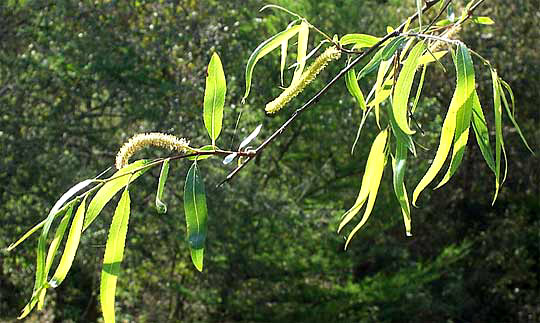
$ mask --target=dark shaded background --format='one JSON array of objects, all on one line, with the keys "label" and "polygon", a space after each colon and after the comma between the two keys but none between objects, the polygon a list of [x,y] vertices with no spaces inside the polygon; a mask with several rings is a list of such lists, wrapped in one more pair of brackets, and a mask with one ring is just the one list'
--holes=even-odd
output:
[{"label": "dark shaded background", "polygon": [[[213,188],[229,170],[216,159],[202,164],[207,189],[210,217],[204,274],[193,268],[185,239],[182,191],[187,162],[173,163],[166,193],[169,214],[158,216],[153,205],[158,170],[141,178],[131,190],[133,204],[124,263],[117,293],[117,317],[122,321],[153,322],[336,322],[534,322],[540,320],[539,280],[540,266],[539,159],[528,153],[508,120],[504,129],[510,174],[494,207],[490,206],[495,182],[472,138],[461,168],[449,184],[435,192],[426,191],[413,213],[413,238],[405,238],[399,207],[393,194],[389,172],[385,174],[372,218],[345,253],[343,238],[335,233],[340,216],[355,200],[370,144],[377,130],[371,117],[353,157],[349,152],[360,118],[358,108],[341,84],[334,89],[233,182],[221,190]],[[206,66],[213,51],[220,53],[229,85],[221,144],[225,148],[247,135],[263,120],[262,139],[286,119],[292,108],[272,119],[264,116],[263,105],[279,94],[279,55],[270,55],[256,66],[251,96],[246,105],[239,104],[244,90],[244,63],[258,44],[287,25],[289,17],[280,12],[257,12],[265,3],[258,1],[6,1],[0,7],[0,248],[6,246],[44,217],[55,200],[70,186],[111,166],[116,152],[125,140],[137,132],[162,131],[189,138],[194,145],[207,144],[201,115]],[[540,85],[539,10],[536,0],[486,1],[478,13],[494,18],[495,26],[466,25],[459,38],[494,63],[502,77],[510,83],[516,96],[516,116],[533,148],[538,152]],[[28,322],[92,322],[100,320],[98,294],[102,255],[112,212],[111,205],[83,236],[73,269],[61,287],[48,293],[45,311],[33,313]],[[415,11],[414,1],[301,1],[276,1],[297,12],[329,34],[362,33],[384,35],[387,25],[396,25]],[[431,150],[421,153],[407,174],[409,190],[418,182],[434,153],[441,122],[453,92],[454,80],[451,63],[447,57],[448,75],[434,66],[429,69],[418,118],[427,132],[417,142]],[[37,238],[32,238],[11,253],[0,252],[0,321],[13,322],[31,294]],[[491,82],[488,70],[475,60],[477,83],[489,124],[493,126]],[[342,67],[343,61],[326,71],[292,106],[300,104]],[[234,124],[240,110],[243,114],[236,137],[233,141]],[[165,152],[146,150],[146,156],[159,156]],[[321,38],[311,35],[310,49]],[[361,83],[365,92],[374,80]],[[457,10],[465,5],[462,1],[454,1]]]}]

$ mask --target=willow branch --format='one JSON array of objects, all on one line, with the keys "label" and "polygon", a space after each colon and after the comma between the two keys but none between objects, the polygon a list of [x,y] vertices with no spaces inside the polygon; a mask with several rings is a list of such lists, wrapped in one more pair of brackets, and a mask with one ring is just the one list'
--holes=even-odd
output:
[{"label": "willow branch", "polygon": [[[254,151],[254,155],[258,155],[271,143],[287,129],[301,114],[320,100],[322,96],[326,94],[330,88],[331,88],[350,70],[364,58],[371,54],[387,41],[400,35],[407,24],[417,19],[418,17],[418,12],[417,12],[406,20],[397,28],[391,33],[390,33],[385,36],[375,44],[360,54],[348,65],[344,68],[328,83],[317,93],[303,105],[295,111],[287,121],[271,135],[258,147]],[[253,158],[254,156],[249,158],[232,171],[219,185],[221,185],[233,179]],[[425,12],[441,1],[442,0],[433,0],[426,3],[421,12]]]}]

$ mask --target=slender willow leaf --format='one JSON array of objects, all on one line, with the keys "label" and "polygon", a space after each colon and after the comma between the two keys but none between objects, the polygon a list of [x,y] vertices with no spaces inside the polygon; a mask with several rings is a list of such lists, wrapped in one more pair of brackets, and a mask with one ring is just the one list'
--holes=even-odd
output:
[{"label": "slender willow leaf", "polygon": [[359,73],[357,79],[360,80],[364,77],[372,72],[379,67],[379,64],[383,61],[390,59],[395,52],[402,44],[405,40],[405,37],[400,36],[393,39],[384,47],[378,51],[366,65],[362,69]]},{"label": "slender willow leaf", "polygon": [[[372,148],[368,157],[369,177],[367,181],[369,193],[366,209],[360,222],[356,225],[348,236],[345,246],[346,249],[354,236],[363,226],[367,221],[373,209],[382,177],[387,155],[386,150],[386,145],[388,133],[388,130],[382,130],[373,143]],[[361,206],[355,209],[356,204],[349,212],[350,212],[340,225],[340,229],[358,212]]]},{"label": "slender willow leaf", "polygon": [[61,284],[67,275],[71,267],[77,250],[79,245],[82,228],[84,220],[84,216],[86,209],[86,196],[82,202],[79,206],[74,217],[68,236],[64,251],[61,258],[57,268],[52,278],[49,283],[51,287],[55,288]]},{"label": "slender willow leaf", "polygon": [[[45,263],[45,267],[43,275],[44,281],[42,282],[44,285],[48,277],[53,261],[61,242],[62,241],[67,227],[71,219],[72,214],[74,205],[72,204],[68,209],[59,224],[57,228],[53,239],[49,247]],[[41,310],[43,306],[46,293],[47,287],[42,290],[39,296],[38,305],[38,310]]]},{"label": "slender willow leaf", "polygon": [[163,195],[165,184],[167,180],[169,169],[169,159],[167,159],[163,162],[162,166],[159,179],[155,202],[157,211],[160,214],[165,214],[167,211],[167,206],[163,201]]},{"label": "slender willow leaf", "polygon": [[207,211],[206,198],[203,180],[202,179],[196,162],[193,163],[188,172],[185,183],[184,192],[184,207],[186,219],[188,241],[191,252],[192,262],[199,271],[203,271],[203,253],[205,241],[207,233]]},{"label": "slender willow leaf", "polygon": [[138,160],[124,167],[115,173],[111,178],[115,178],[104,184],[99,190],[91,201],[89,205],[83,228],[83,233],[100,213],[104,207],[112,198],[115,194],[127,185],[129,181],[133,182],[137,178],[146,172],[149,168],[147,167],[137,171],[130,176],[130,173],[138,169],[151,164],[151,161],[145,160]]},{"label": "slender willow leaf", "polygon": [[246,90],[244,96],[242,100],[243,102],[247,98],[250,92],[252,74],[255,66],[258,61],[267,54],[282,44],[286,40],[288,40],[294,36],[300,31],[301,27],[300,25],[296,25],[290,27],[283,31],[273,36],[262,43],[256,48],[249,58],[246,67],[245,75],[246,81]]},{"label": "slender willow leaf", "polygon": [[418,65],[426,65],[430,63],[435,62],[439,60],[446,55],[448,51],[446,50],[442,50],[444,51],[439,51],[432,53],[428,53],[421,56],[418,60]]},{"label": "slender willow leaf", "polygon": [[28,231],[20,238],[14,243],[11,244],[7,249],[7,251],[11,251],[30,236],[45,225],[47,221],[51,214],[55,214],[55,217],[64,214],[58,211],[65,202],[75,195],[78,192],[90,184],[94,182],[94,180],[88,179],[77,184],[71,188],[65,193],[62,196],[55,204],[51,210],[47,218],[42,221]]},{"label": "slender willow leaf", "polygon": [[394,191],[400,205],[403,216],[406,232],[406,236],[411,236],[411,224],[410,207],[407,195],[404,181],[404,177],[406,168],[407,158],[408,153],[407,150],[407,144],[400,137],[396,136],[396,156],[393,160],[392,166],[393,170],[393,181]]},{"label": "slender willow leaf", "polygon": [[221,61],[217,53],[214,53],[208,66],[204,99],[204,109],[203,113],[204,117],[204,123],[212,141],[212,145],[215,145],[215,142],[221,131],[222,127],[223,113],[226,91],[226,81]]},{"label": "slender willow leaf", "polygon": [[[509,85],[503,80],[499,77],[499,83],[501,96],[506,110],[507,114],[518,133],[522,141],[528,150],[534,155],[534,153],[524,136],[516,120],[514,115],[515,107],[515,102],[513,93]],[[510,111],[510,106],[502,87],[503,85],[508,91],[511,99],[512,109]]]},{"label": "slender willow leaf", "polygon": [[304,70],[306,59],[309,35],[309,24],[303,20],[300,25],[300,29],[298,33],[297,61],[296,69],[295,70],[291,84],[296,83],[300,78]]},{"label": "slender willow leaf", "polygon": [[374,106],[375,110],[376,121],[379,128],[381,128],[380,123],[380,104],[390,95],[391,91],[391,79],[388,87],[385,81],[385,75],[387,74],[388,70],[392,63],[391,59],[381,62],[380,64],[375,85],[375,97],[369,106]]},{"label": "slender willow leaf", "polygon": [[487,123],[476,91],[474,93],[473,109],[472,118],[473,131],[474,130],[478,145],[483,156],[489,168],[495,173],[495,163],[490,143],[489,136],[489,132],[487,127]]},{"label": "slender willow leaf", "polygon": [[447,157],[451,147],[456,127],[456,117],[459,110],[467,101],[474,91],[474,77],[471,73],[467,74],[469,70],[465,65],[464,56],[461,52],[466,50],[464,44],[458,44],[458,52],[455,59],[456,72],[457,76],[457,85],[449,108],[443,124],[438,149],[434,159],[428,170],[415,189],[413,193],[413,205],[416,206],[416,202],[420,194],[433,180],[442,167]]},{"label": "slender willow leaf", "polygon": [[347,88],[350,94],[354,97],[358,104],[361,109],[365,111],[366,109],[366,105],[365,100],[356,78],[356,73],[354,69],[354,68],[348,71],[345,78]]},{"label": "slender willow leaf", "polygon": [[21,314],[17,317],[19,320],[25,318],[32,310],[36,305],[38,301],[39,297],[39,296],[46,287],[47,286],[43,285],[35,291],[33,293],[31,297],[31,299],[25,306],[21,312]]},{"label": "slender willow leaf", "polygon": [[472,88],[471,94],[465,102],[459,109],[456,116],[456,125],[451,163],[449,168],[441,181],[436,188],[438,188],[445,184],[455,173],[461,163],[468,140],[470,123],[476,89],[475,91],[475,74],[472,59],[469,52],[465,46],[460,46],[456,55],[462,55],[463,66],[468,88]]},{"label": "slender willow leaf", "polygon": [[504,151],[504,144],[502,132],[502,118],[501,95],[501,89],[499,83],[499,79],[496,71],[492,68],[491,73],[493,86],[494,104],[495,126],[495,133],[496,137],[495,146],[495,167],[496,185],[496,189],[492,203],[493,205],[495,202],[501,185],[500,178],[501,152]]},{"label": "slender willow leaf", "polygon": [[422,9],[423,5],[422,4],[422,0],[416,0],[417,12],[418,19],[420,30],[421,32],[422,30],[422,13],[423,13]]},{"label": "slender willow leaf", "polygon": [[343,46],[351,44],[354,44],[356,49],[367,48],[371,47],[377,43],[381,39],[379,38],[371,35],[363,34],[347,34],[342,37],[339,43]]},{"label": "slender willow leaf", "polygon": [[100,293],[100,299],[103,316],[105,322],[115,322],[115,294],[118,277],[120,270],[121,263],[123,259],[130,212],[130,201],[129,192],[126,186],[114,214],[107,239],[101,276]]},{"label": "slender willow leaf", "polygon": [[284,78],[283,78],[285,66],[286,66],[287,55],[288,43],[288,38],[281,43],[281,51],[280,70],[280,78],[281,86],[284,86]]},{"label": "slender willow leaf", "polygon": [[414,114],[414,112],[415,112],[420,98],[424,83],[426,71],[427,69],[427,65],[422,65],[422,71],[419,83],[417,88],[417,92],[414,100],[413,105],[411,109],[411,113]]},{"label": "slender willow leaf", "polygon": [[341,222],[338,228],[338,233],[342,230],[359,211],[372,191],[374,181],[376,181],[379,176],[377,171],[379,166],[380,159],[384,152],[386,144],[387,134],[387,130],[382,130],[374,141],[371,147],[365,169],[359,194],[355,203],[341,218]]},{"label": "slender willow leaf", "polygon": [[[202,160],[207,159],[213,156],[214,155],[208,154],[210,155],[201,155],[193,156],[186,158],[189,160]],[[199,148],[197,149],[200,151],[214,151],[216,147],[212,145],[206,145]]]},{"label": "slender willow leaf", "polygon": [[477,24],[491,25],[495,23],[490,17],[480,16],[473,16],[472,19],[473,22]]},{"label": "slender willow leaf", "polygon": [[393,100],[394,112],[397,124],[403,132],[410,135],[415,132],[408,127],[408,118],[407,114],[408,110],[408,101],[412,85],[418,64],[418,60],[425,47],[424,43],[421,42],[414,46],[405,62],[397,80],[394,90]]},{"label": "slender willow leaf", "polygon": [[351,149],[351,155],[353,154],[356,146],[360,137],[360,135],[364,125],[367,118],[367,117],[371,111],[371,108],[369,108],[365,111],[363,111],[363,115],[357,131],[356,137]]}]

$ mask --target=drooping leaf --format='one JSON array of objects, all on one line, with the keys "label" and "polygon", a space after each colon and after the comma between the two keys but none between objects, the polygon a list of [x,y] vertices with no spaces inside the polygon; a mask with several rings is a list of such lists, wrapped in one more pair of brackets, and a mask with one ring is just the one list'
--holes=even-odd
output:
[{"label": "drooping leaf", "polygon": [[356,73],[354,69],[354,68],[348,71],[345,77],[346,85],[347,88],[350,94],[354,97],[358,104],[361,109],[362,110],[366,110],[366,105],[365,100],[356,78]]},{"label": "drooping leaf", "polygon": [[[111,180],[102,186],[90,202],[83,227],[83,233],[100,213],[104,207],[112,198],[115,194],[127,185],[131,177],[131,182],[135,181],[140,176],[146,172],[149,168],[145,167],[151,164],[153,162],[146,160],[138,160],[124,167],[111,176]],[[131,172],[135,172],[134,173],[130,175]]]},{"label": "drooping leaf", "polygon": [[441,136],[439,142],[439,146],[433,161],[428,170],[414,190],[412,203],[416,206],[416,202],[420,194],[433,180],[442,167],[449,153],[456,128],[456,117],[459,110],[473,94],[474,88],[474,75],[470,74],[469,70],[465,65],[464,56],[461,52],[466,50],[461,42],[458,46],[455,62],[457,78],[457,83],[455,91],[442,127]]},{"label": "drooping leaf", "polygon": [[358,74],[357,79],[360,80],[378,68],[380,63],[387,60],[391,58],[398,48],[402,45],[406,37],[400,36],[391,40],[388,44],[378,51],[372,58],[362,69]]},{"label": "drooping leaf", "polygon": [[156,199],[155,201],[157,212],[160,214],[165,214],[167,211],[167,206],[163,201],[163,195],[165,184],[167,180],[169,169],[169,159],[167,159],[163,162],[162,166],[158,183],[158,187],[156,195]]},{"label": "drooping leaf", "polygon": [[354,44],[354,48],[356,49],[367,48],[371,47],[377,43],[381,39],[379,38],[371,35],[363,34],[347,34],[342,37],[339,43],[343,46],[351,44]]},{"label": "drooping leaf", "polygon": [[226,91],[226,81],[221,61],[217,53],[214,53],[208,66],[204,99],[204,109],[203,113],[204,117],[204,123],[212,141],[212,145],[215,145],[215,142],[221,131],[222,127],[223,113]]},{"label": "drooping leaf", "polygon": [[[368,157],[368,162],[369,172],[367,182],[369,193],[367,205],[362,218],[358,224],[353,229],[348,236],[345,245],[345,249],[346,249],[354,236],[363,226],[367,221],[373,209],[382,177],[387,155],[386,150],[386,146],[388,131],[385,129],[379,133],[372,146],[372,148]],[[357,213],[361,207],[357,207],[355,202],[355,206],[349,210],[347,215],[340,225],[340,230]],[[362,184],[364,186],[364,180]]]},{"label": "drooping leaf", "polygon": [[450,165],[445,175],[436,188],[443,186],[455,173],[461,163],[468,140],[471,117],[474,102],[475,92],[475,74],[472,59],[468,50],[465,46],[459,46],[457,54],[462,56],[464,72],[466,76],[467,85],[468,89],[473,88],[471,93],[465,102],[459,109],[456,116],[456,126],[454,138],[452,157]]},{"label": "drooping leaf", "polygon": [[380,129],[380,104],[390,95],[391,91],[392,84],[392,80],[390,78],[388,85],[385,81],[385,77],[389,69],[392,64],[392,60],[390,59],[382,62],[380,64],[375,85],[375,97],[369,104],[369,106],[373,106],[375,109],[375,115],[377,124]]},{"label": "drooping leaf", "polygon": [[340,224],[338,228],[338,233],[342,230],[344,226],[348,224],[352,219],[360,210],[370,194],[371,194],[374,183],[378,178],[380,182],[379,172],[380,162],[385,150],[387,135],[387,130],[382,130],[374,141],[371,147],[368,157],[359,194],[354,204],[347,212],[342,215]]},{"label": "drooping leaf", "polygon": [[55,217],[63,214],[64,213],[58,212],[64,203],[72,197],[78,192],[90,184],[94,182],[94,180],[88,179],[77,184],[71,188],[65,193],[61,197],[55,204],[51,210],[48,217],[36,225],[31,229],[27,231],[24,235],[15,242],[10,245],[7,249],[8,252],[12,250],[34,233],[41,228],[47,223],[47,220],[51,214],[55,214]]},{"label": "drooping leaf", "polygon": [[246,67],[245,75],[246,81],[246,90],[244,96],[242,100],[243,102],[247,98],[250,92],[251,83],[253,70],[257,62],[263,57],[282,44],[286,40],[288,40],[294,36],[300,31],[301,27],[300,25],[295,25],[289,27],[285,30],[273,36],[262,43],[256,48],[249,58]]},{"label": "drooping leaf", "polygon": [[499,78],[497,72],[492,68],[491,72],[494,101],[495,128],[495,133],[496,137],[495,144],[495,167],[496,185],[496,189],[492,203],[494,204],[498,195],[500,187],[503,184],[500,180],[501,152],[504,151],[504,144],[502,132],[502,118],[501,95],[501,89],[499,83]]},{"label": "drooping leaf", "polygon": [[478,145],[483,156],[489,168],[495,173],[495,163],[490,143],[489,137],[489,133],[486,120],[476,91],[475,90],[474,95],[472,121],[473,128]]},{"label": "drooping leaf", "polygon": [[78,192],[95,181],[91,179],[88,179],[77,184],[64,193],[54,205],[46,219],[38,242],[35,279],[33,291],[33,298],[36,291],[40,290],[39,294],[35,297],[39,298],[35,302],[32,298],[26,306],[30,306],[27,315],[33,308],[37,304],[41,307],[43,303],[43,294],[46,288],[47,277],[48,271],[46,271],[46,258],[45,251],[48,234],[53,221],[56,217],[64,215],[67,212],[71,212],[74,205],[79,200],[75,199],[64,205],[65,201],[66,202]]},{"label": "drooping leaf", "polygon": [[296,83],[300,78],[304,70],[306,59],[309,35],[309,25],[306,21],[302,21],[300,25],[300,29],[298,33],[297,61],[297,63],[291,84]]},{"label": "drooping leaf", "polygon": [[100,292],[100,301],[104,320],[106,323],[115,322],[115,295],[118,276],[120,272],[120,268],[124,253],[127,232],[130,213],[130,201],[129,192],[126,186],[116,209],[111,224],[106,244],[102,271],[101,275]]},{"label": "drooping leaf", "polygon": [[411,236],[411,222],[410,207],[404,181],[405,169],[406,171],[407,155],[408,155],[406,143],[400,138],[402,137],[395,136],[396,140],[396,156],[392,159],[393,177],[393,185],[395,194],[400,206],[403,216],[406,233],[407,236]]},{"label": "drooping leaf", "polygon": [[361,133],[362,130],[366,120],[372,109],[373,108],[368,108],[367,110],[363,111],[363,113],[361,121],[358,128],[356,136],[351,149],[351,155],[354,154],[354,151],[357,144],[359,140]]},{"label": "drooping leaf", "polygon": [[288,42],[288,38],[281,43],[281,51],[280,70],[280,78],[281,86],[284,86],[284,79],[283,74],[284,76],[284,71],[286,64],[287,56]]},{"label": "drooping leaf", "polygon": [[494,24],[495,23],[490,17],[482,16],[473,16],[472,19],[473,22],[477,24],[490,25]]},{"label": "drooping leaf", "polygon": [[203,254],[207,231],[207,211],[206,198],[204,184],[197,166],[197,162],[194,162],[188,172],[185,183],[184,192],[184,208],[186,219],[188,241],[191,252],[192,262],[199,271],[203,271]]},{"label": "drooping leaf", "polygon": [[[514,114],[515,108],[515,102],[513,93],[509,84],[500,78],[499,77],[499,82],[501,97],[507,114],[518,133],[522,141],[528,150],[534,155],[534,152],[529,145],[515,118]],[[506,88],[511,98],[512,109],[511,111],[510,106],[503,88],[501,87],[503,86]]]},{"label": "drooping leaf", "polygon": [[422,67],[422,71],[419,83],[417,88],[417,92],[414,100],[413,105],[411,108],[411,113],[414,114],[418,105],[419,100],[421,95],[421,92],[423,88],[425,77],[426,72],[427,68],[427,65],[421,65]]},{"label": "drooping leaf", "polygon": [[434,54],[429,53],[429,52],[421,56],[418,60],[418,65],[426,65],[430,63],[435,62],[438,60],[439,60],[444,57],[447,53],[448,51],[446,50],[442,50],[444,51],[439,51],[432,53]]},{"label": "drooping leaf", "polygon": [[[45,282],[48,278],[48,275],[54,259],[61,242],[62,242],[66,229],[71,219],[73,213],[73,209],[74,205],[71,205],[66,212],[60,222],[56,230],[48,250],[45,263],[45,267],[43,275]],[[38,302],[38,310],[42,309],[46,292],[46,288],[44,288],[40,294]]]},{"label": "drooping leaf", "polygon": [[52,278],[49,282],[51,287],[55,288],[61,284],[67,275],[71,267],[80,241],[80,237],[82,232],[82,228],[84,221],[84,216],[86,209],[86,196],[82,202],[79,206],[77,210],[70,228],[66,244],[61,258],[57,268]]},{"label": "drooping leaf", "polygon": [[421,32],[422,30],[422,13],[423,13],[422,9],[423,5],[422,4],[422,0],[416,0],[417,13],[420,30]]},{"label": "drooping leaf", "polygon": [[415,132],[409,128],[408,121],[408,103],[412,85],[418,64],[418,60],[424,50],[425,46],[424,42],[420,42],[412,48],[408,57],[405,61],[396,83],[394,90],[393,101],[394,113],[397,124],[403,132],[410,135]]}]

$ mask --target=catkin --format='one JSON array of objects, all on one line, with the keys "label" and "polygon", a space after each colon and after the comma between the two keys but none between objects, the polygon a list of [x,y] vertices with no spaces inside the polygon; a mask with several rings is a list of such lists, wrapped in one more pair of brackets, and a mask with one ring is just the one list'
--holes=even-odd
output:
[{"label": "catkin", "polygon": [[270,114],[276,113],[301,92],[303,91],[305,87],[313,81],[316,77],[328,64],[332,60],[336,60],[340,58],[341,52],[334,46],[325,50],[321,55],[317,57],[313,64],[308,67],[302,74],[300,78],[286,89],[275,99],[266,105],[265,111]]},{"label": "catkin", "polygon": [[158,133],[142,133],[134,136],[121,147],[116,157],[116,168],[120,169],[128,164],[129,158],[138,151],[149,146],[154,146],[168,149],[169,150],[175,150],[181,152],[185,152],[191,149],[187,140],[183,138],[180,139],[173,135]]},{"label": "catkin", "polygon": [[[446,32],[442,34],[443,37],[450,40],[455,36],[458,34],[461,29],[461,25],[454,25]],[[430,46],[430,51],[433,52],[437,51],[446,42],[440,41],[436,41]]]}]

